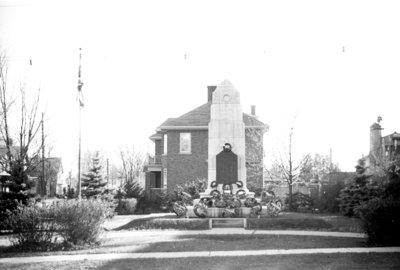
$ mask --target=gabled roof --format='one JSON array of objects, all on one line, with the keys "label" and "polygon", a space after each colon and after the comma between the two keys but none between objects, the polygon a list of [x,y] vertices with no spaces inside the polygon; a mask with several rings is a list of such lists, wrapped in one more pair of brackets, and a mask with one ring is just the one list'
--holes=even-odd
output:
[{"label": "gabled roof", "polygon": [[48,157],[50,158],[46,158],[45,161],[46,166],[50,167],[50,168],[55,170],[57,173],[61,171],[61,172],[63,171],[62,162],[61,158],[57,157]]},{"label": "gabled roof", "polygon": [[[176,118],[169,118],[158,127],[158,129],[170,129],[174,127],[189,127],[194,128],[198,127],[199,129],[208,127],[210,121],[211,107],[211,102],[207,102],[191,111]],[[264,128],[269,127],[254,116],[244,113],[243,114],[243,120],[246,127],[257,127]]]},{"label": "gabled roof", "polygon": [[157,133],[156,133],[152,135],[148,138],[153,141],[158,140],[162,140],[162,136],[164,135]]},{"label": "gabled roof", "polygon": [[396,140],[400,140],[400,133],[395,132],[391,134],[383,137],[382,139],[385,146],[394,145],[394,141]]},{"label": "gabled roof", "polygon": [[177,118],[169,118],[164,122],[160,125],[160,127],[167,126],[207,126],[210,121],[210,112],[211,104],[212,103],[208,102],[183,115]]}]

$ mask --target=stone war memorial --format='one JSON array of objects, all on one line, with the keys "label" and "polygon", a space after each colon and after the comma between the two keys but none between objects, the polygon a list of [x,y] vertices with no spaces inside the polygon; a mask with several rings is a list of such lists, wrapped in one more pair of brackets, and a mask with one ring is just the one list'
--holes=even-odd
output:
[{"label": "stone war memorial", "polygon": [[[225,80],[217,86],[209,86],[207,103],[177,118],[169,118],[155,130],[158,132],[149,138],[155,142],[155,156],[153,162],[146,165],[146,191],[151,192],[164,191],[171,192],[176,185],[182,185],[185,181],[199,178],[207,179],[207,187],[198,199],[193,200],[192,205],[186,204],[187,198],[176,202],[173,207],[175,213],[180,217],[222,218],[245,217],[259,214],[262,209],[260,202],[249,189],[249,185],[258,188],[262,188],[263,176],[263,135],[268,130],[268,126],[259,120],[255,113],[255,105],[251,109],[251,114],[243,113],[240,101],[240,93],[229,80]],[[273,207],[270,213],[275,215],[279,213],[280,207]],[[181,197],[190,196],[183,192]]]}]

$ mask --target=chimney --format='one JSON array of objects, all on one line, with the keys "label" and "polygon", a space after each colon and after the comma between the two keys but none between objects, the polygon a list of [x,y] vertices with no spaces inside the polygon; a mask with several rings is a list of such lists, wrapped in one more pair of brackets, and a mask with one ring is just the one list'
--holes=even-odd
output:
[{"label": "chimney", "polygon": [[251,115],[255,116],[256,114],[256,106],[255,105],[251,105]]},{"label": "chimney", "polygon": [[383,130],[382,125],[381,127],[382,118],[378,117],[377,121],[371,125],[370,130],[370,157],[376,159],[381,157],[382,149],[382,139],[381,130]]},{"label": "chimney", "polygon": [[208,90],[208,102],[212,102],[212,97],[213,93],[217,87],[218,86],[207,86]]}]

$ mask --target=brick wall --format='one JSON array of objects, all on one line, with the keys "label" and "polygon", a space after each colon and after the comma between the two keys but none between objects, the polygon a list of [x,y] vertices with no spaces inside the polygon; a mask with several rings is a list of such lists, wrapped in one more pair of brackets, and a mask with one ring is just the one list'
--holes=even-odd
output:
[{"label": "brick wall", "polygon": [[161,151],[163,151],[162,147],[163,149],[163,140],[155,140],[155,155],[158,156],[162,154],[163,152]]},{"label": "brick wall", "polygon": [[[207,162],[208,156],[208,130],[202,130],[196,131],[192,130],[188,131],[183,130],[181,131],[168,131],[167,155],[162,157],[163,167],[167,167],[167,172],[168,192],[170,192],[174,189],[176,185],[181,184],[189,180],[193,180],[197,178],[207,178],[208,170]],[[191,133],[191,154],[179,154],[180,132],[187,132]]]},{"label": "brick wall", "polygon": [[[310,196],[314,199],[317,199],[319,195],[319,186],[320,185],[316,184],[298,185],[294,184],[292,189],[293,193],[299,192]],[[270,185],[270,184],[267,186],[271,186],[273,191],[274,191],[275,195],[283,199],[287,197],[287,195],[289,192],[287,184],[277,185]]]},{"label": "brick wall", "polygon": [[263,185],[263,132],[259,129],[246,129],[245,135],[246,159],[246,170],[247,180],[248,186],[259,187],[261,188]]}]

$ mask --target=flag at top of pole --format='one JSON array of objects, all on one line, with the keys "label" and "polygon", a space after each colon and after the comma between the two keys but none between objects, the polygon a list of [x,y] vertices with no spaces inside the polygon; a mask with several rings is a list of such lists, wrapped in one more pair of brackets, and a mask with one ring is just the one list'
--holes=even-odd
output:
[{"label": "flag at top of pole", "polygon": [[84,106],[84,102],[83,95],[82,91],[83,83],[81,79],[81,48],[79,48],[79,63],[78,80],[78,85],[77,87],[78,91],[78,95],[77,97],[79,102],[80,108],[83,108]]}]

